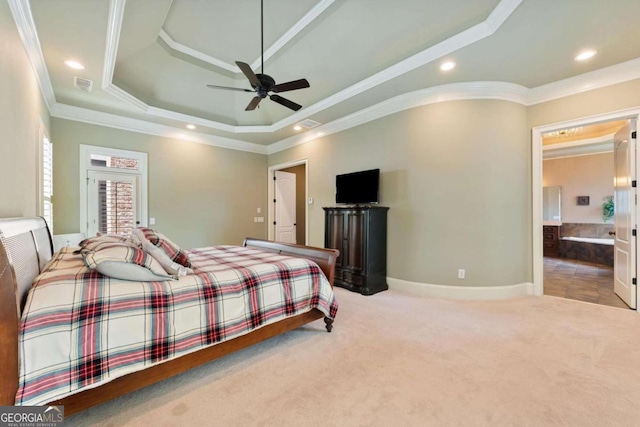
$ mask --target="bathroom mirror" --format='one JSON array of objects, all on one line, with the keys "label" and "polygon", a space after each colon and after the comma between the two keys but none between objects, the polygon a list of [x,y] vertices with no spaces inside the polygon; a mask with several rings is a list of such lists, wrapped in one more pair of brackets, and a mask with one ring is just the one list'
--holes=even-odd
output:
[{"label": "bathroom mirror", "polygon": [[543,221],[561,221],[561,186],[552,186],[550,187],[543,187]]}]

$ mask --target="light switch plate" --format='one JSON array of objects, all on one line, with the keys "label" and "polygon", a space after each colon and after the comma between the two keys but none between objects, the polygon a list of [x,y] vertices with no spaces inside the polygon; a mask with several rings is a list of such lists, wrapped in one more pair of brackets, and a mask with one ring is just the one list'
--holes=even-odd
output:
[{"label": "light switch plate", "polygon": [[155,225],[156,221],[156,219],[154,218],[149,218],[149,224],[151,225]]}]

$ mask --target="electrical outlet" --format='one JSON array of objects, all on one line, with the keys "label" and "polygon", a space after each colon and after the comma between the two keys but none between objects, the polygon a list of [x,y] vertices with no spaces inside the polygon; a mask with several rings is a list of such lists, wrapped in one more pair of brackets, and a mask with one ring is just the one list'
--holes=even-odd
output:
[{"label": "electrical outlet", "polygon": [[257,213],[260,214],[261,213],[261,209],[259,206],[257,209]]},{"label": "electrical outlet", "polygon": [[154,218],[149,218],[149,224],[151,225],[155,225],[156,221],[156,219]]},{"label": "electrical outlet", "polygon": [[264,222],[264,217],[257,217],[257,222],[261,223]]},{"label": "electrical outlet", "polygon": [[465,269],[458,269],[458,278],[460,279],[464,279],[465,277]]}]

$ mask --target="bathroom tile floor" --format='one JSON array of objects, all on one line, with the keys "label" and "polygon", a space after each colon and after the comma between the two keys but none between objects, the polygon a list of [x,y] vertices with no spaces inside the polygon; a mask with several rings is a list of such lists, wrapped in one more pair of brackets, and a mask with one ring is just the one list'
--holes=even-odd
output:
[{"label": "bathroom tile floor", "polygon": [[603,265],[563,258],[544,257],[544,294],[615,307],[628,309],[627,305],[613,292],[613,268]]}]

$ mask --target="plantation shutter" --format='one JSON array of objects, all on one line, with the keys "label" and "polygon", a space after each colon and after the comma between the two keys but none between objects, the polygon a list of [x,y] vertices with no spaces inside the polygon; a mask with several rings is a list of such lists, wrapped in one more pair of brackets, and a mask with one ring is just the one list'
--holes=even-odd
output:
[{"label": "plantation shutter", "polygon": [[101,233],[116,234],[129,234],[135,226],[134,204],[135,196],[135,189],[134,182],[126,180],[117,180],[107,179],[98,181],[98,229]]},{"label": "plantation shutter", "polygon": [[53,231],[53,206],[52,202],[53,190],[53,149],[52,144],[46,136],[43,139],[43,169],[42,173],[43,179],[43,216],[50,230]]}]

